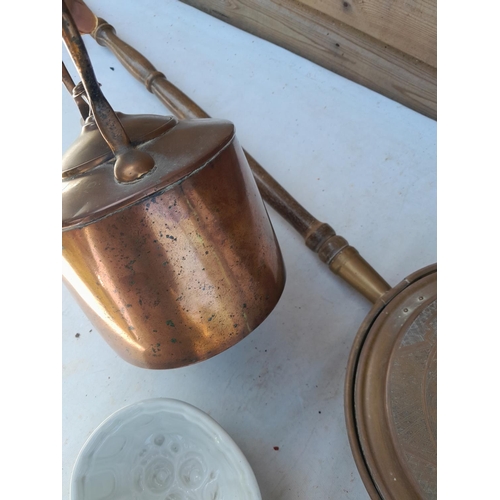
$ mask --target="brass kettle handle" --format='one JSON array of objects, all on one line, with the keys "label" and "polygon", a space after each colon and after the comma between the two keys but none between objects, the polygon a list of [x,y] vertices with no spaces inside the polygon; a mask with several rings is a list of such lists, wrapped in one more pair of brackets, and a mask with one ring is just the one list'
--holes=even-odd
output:
[{"label": "brass kettle handle", "polygon": [[111,106],[104,96],[96,79],[92,65],[81,36],[70,12],[64,0],[62,0],[62,34],[64,42],[81,78],[92,115],[101,134],[115,156],[114,174],[117,181],[126,183],[137,180],[153,169],[154,165],[154,160],[149,154],[133,147],[127,134]]}]

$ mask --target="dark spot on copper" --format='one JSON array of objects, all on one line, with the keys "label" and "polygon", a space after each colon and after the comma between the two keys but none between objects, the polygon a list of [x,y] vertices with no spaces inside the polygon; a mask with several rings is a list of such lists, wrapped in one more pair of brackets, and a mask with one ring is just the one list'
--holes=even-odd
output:
[{"label": "dark spot on copper", "polygon": [[168,326],[175,327],[175,326],[172,320],[170,319],[166,321],[166,323]]}]

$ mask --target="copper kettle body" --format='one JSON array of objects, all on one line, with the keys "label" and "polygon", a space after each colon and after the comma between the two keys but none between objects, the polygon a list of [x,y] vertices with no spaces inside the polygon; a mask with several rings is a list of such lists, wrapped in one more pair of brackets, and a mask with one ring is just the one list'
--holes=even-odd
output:
[{"label": "copper kettle body", "polygon": [[101,91],[81,37],[64,1],[61,9],[63,38],[83,81],[75,86],[63,64],[63,80],[72,94],[84,120],[83,131],[63,157],[62,223],[63,277],[88,317],[106,340],[122,358],[139,367],[160,369],[180,367],[209,358],[238,342],[260,324],[274,308],[284,288],[285,274],[281,253],[267,213],[243,151],[237,141],[232,123],[222,120],[203,119],[178,121],[173,117],[116,114]]},{"label": "copper kettle body", "polygon": [[105,150],[105,145],[89,119],[80,138],[65,159],[66,177],[63,181],[63,273],[65,281],[94,326],[121,357],[137,366],[157,369],[174,368],[201,361],[217,354],[241,340],[267,317],[278,301],[285,283],[284,264],[273,229],[244,154],[234,134],[234,126],[229,122],[218,120],[190,120],[179,122],[171,118],[118,115],[131,138],[145,131],[163,123],[158,136],[138,148],[153,156],[155,169],[134,183],[120,184],[113,176],[113,159],[101,158],[101,164],[88,166],[90,158]]}]

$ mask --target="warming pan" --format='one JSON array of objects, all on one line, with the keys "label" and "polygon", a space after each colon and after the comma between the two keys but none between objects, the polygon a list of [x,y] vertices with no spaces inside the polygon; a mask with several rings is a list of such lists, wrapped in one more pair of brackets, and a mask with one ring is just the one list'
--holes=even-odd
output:
[{"label": "warming pan", "polygon": [[349,440],[357,466],[366,488],[373,499],[432,499],[437,497],[436,475],[437,435],[437,270],[435,265],[417,271],[388,292],[375,303],[360,328],[354,342],[348,364],[345,391],[345,411]]}]

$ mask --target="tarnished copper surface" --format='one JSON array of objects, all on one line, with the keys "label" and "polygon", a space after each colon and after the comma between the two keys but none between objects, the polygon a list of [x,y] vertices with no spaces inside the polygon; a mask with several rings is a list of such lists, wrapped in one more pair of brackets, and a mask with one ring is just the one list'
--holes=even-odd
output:
[{"label": "tarnished copper surface", "polygon": [[282,258],[266,211],[241,149],[235,139],[203,168],[167,189],[84,227],[63,232],[64,275],[83,309],[106,340],[123,358],[135,365],[148,368],[172,368],[187,365],[211,357],[238,342],[260,324],[274,308],[283,290],[285,278]]},{"label": "tarnished copper surface", "polygon": [[436,398],[437,374],[437,272],[434,265],[417,272],[381,298],[375,305],[358,332],[350,357],[347,376],[345,409],[350,441],[358,468],[372,499],[396,500],[413,499],[435,499],[437,495],[437,446],[436,424],[437,404]]}]

